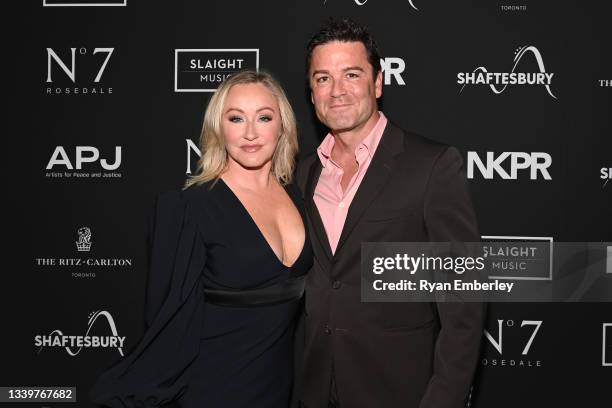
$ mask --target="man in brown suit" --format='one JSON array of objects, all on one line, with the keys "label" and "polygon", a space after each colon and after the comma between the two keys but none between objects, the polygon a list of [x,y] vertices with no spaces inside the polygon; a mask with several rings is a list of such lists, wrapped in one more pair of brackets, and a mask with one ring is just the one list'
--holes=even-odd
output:
[{"label": "man in brown suit", "polygon": [[301,162],[298,171],[298,183],[304,195],[309,217],[309,229],[315,255],[315,263],[307,278],[303,334],[303,353],[296,386],[297,405],[310,408],[333,407],[349,408],[360,407],[445,408],[464,406],[477,362],[483,327],[484,307],[478,303],[365,303],[360,302],[360,243],[371,241],[479,241],[475,216],[466,186],[462,159],[457,150],[403,130],[391,123],[378,109],[377,100],[382,94],[382,75],[377,47],[368,31],[350,20],[331,21],[311,39],[308,46],[307,67],[312,100],[318,119],[331,130],[315,153]]}]

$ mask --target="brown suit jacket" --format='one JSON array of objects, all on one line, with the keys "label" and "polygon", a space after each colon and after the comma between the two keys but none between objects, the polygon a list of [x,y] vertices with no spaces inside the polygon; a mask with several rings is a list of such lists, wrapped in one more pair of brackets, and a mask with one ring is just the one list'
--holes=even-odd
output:
[{"label": "brown suit jacket", "polygon": [[365,407],[440,408],[464,406],[478,359],[484,319],[484,306],[478,303],[361,303],[360,298],[360,259],[361,243],[367,241],[480,241],[474,212],[465,182],[462,159],[457,150],[402,130],[389,121],[365,176],[351,204],[335,255],[331,251],[321,219],[313,199],[313,195],[322,167],[316,153],[301,162],[298,171],[298,184],[303,192],[309,219],[309,229],[315,256],[315,263],[307,278],[304,313],[302,330],[298,330],[298,345],[302,340],[303,354],[298,366],[296,396],[301,407],[316,408],[327,407],[333,362],[335,379],[341,408]]}]

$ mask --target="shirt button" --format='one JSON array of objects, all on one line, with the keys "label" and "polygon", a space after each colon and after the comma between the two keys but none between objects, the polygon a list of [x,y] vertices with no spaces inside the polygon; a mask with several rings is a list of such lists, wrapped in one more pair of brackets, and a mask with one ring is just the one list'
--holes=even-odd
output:
[{"label": "shirt button", "polygon": [[341,282],[336,280],[332,284],[332,288],[335,289],[339,289],[341,286]]},{"label": "shirt button", "polygon": [[326,334],[331,335],[332,331],[330,327],[327,324],[324,326],[324,330]]}]

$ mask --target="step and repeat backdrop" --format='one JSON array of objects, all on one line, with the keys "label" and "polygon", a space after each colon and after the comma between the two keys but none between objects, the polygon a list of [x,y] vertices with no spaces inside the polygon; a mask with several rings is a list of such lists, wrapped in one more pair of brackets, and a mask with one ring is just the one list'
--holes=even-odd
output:
[{"label": "step and repeat backdrop", "polygon": [[[7,203],[5,258],[10,261],[2,276],[0,386],[76,386],[76,403],[9,403],[18,406],[92,406],[86,393],[101,371],[126,356],[144,332],[143,311],[147,266],[146,234],[155,194],[180,187],[197,164],[199,130],[210,95],[223,79],[242,68],[270,71],[283,84],[297,114],[301,157],[313,152],[325,133],[314,115],[305,78],[305,47],[309,38],[329,16],[353,18],[369,27],[381,48],[384,84],[381,108],[396,125],[459,148],[464,155],[467,176],[484,239],[527,242],[612,241],[612,171],[612,51],[609,27],[612,6],[607,2],[508,0],[352,0],[184,1],[164,2],[128,0],[104,1],[40,0],[11,5],[5,16],[12,29],[5,36],[9,93],[4,103],[8,126],[3,158]],[[471,404],[475,407],[604,407],[612,405],[612,305],[608,303],[497,303],[490,306]]]}]

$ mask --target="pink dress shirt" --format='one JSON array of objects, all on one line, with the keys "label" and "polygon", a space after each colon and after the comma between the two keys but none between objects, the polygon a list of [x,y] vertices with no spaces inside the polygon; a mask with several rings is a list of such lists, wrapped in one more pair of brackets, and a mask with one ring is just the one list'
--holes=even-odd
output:
[{"label": "pink dress shirt", "polygon": [[332,149],[335,143],[335,137],[329,132],[317,150],[317,154],[322,164],[322,170],[314,194],[313,198],[322,220],[329,242],[332,254],[335,254],[339,239],[346,220],[349,208],[367,170],[385,129],[388,119],[379,111],[380,117],[370,134],[356,147],[355,156],[358,166],[358,170],[349,182],[346,190],[342,192],[341,183],[343,171],[331,158]]}]

